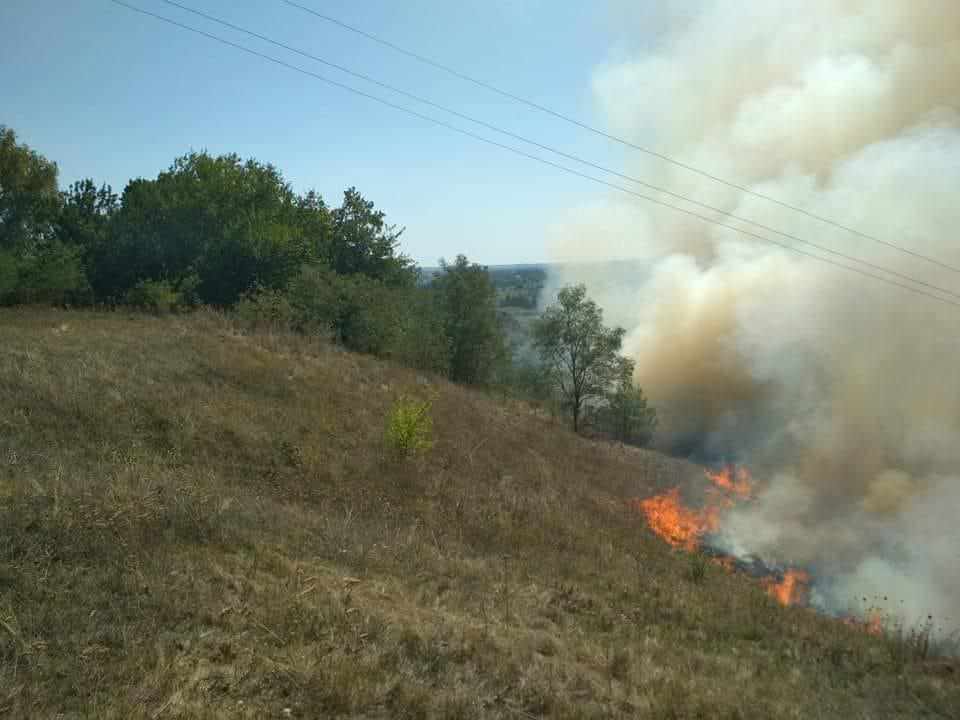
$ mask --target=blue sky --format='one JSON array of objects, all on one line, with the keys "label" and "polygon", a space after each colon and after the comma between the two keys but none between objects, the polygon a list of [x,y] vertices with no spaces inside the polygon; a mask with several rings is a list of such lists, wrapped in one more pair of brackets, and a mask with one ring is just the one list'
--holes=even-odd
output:
[{"label": "blue sky", "polygon": [[[591,184],[461,136],[203,38],[134,13],[105,0],[4,0],[0,5],[4,42],[0,47],[0,123],[14,128],[22,140],[58,163],[62,185],[86,176],[121,189],[131,177],[152,177],[190,149],[235,153],[276,164],[298,191],[314,188],[333,204],[351,184],[388,213],[389,220],[406,227],[403,250],[426,265],[464,251],[471,259],[490,264],[548,260],[543,231],[560,213],[603,192]],[[591,73],[625,42],[620,13],[598,2],[536,0],[365,0],[300,0],[305,4],[532,100],[603,127],[591,97]],[[619,151],[594,136],[437,71],[274,0],[180,0],[188,5],[527,136],[608,165],[619,165]],[[415,103],[154,0],[128,0],[134,4],[228,38],[406,105]],[[446,118],[484,134],[492,133]]]}]

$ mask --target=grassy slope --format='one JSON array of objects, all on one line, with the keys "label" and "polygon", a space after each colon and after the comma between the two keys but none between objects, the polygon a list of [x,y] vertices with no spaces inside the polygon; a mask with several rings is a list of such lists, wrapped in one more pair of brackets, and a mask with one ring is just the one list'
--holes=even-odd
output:
[{"label": "grassy slope", "polygon": [[[291,338],[243,337],[212,316],[163,320],[134,316],[5,311],[0,323],[0,717],[187,718],[292,717],[709,717],[736,718],[950,716],[960,705],[960,683],[950,665],[914,663],[892,644],[801,610],[777,608],[753,582],[710,566],[700,581],[687,558],[672,554],[647,533],[621,500],[698,470],[653,454],[594,445],[522,409],[362,357],[314,347]],[[434,394],[436,447],[424,458],[402,464],[383,459],[382,434],[386,412],[400,393]]]}]

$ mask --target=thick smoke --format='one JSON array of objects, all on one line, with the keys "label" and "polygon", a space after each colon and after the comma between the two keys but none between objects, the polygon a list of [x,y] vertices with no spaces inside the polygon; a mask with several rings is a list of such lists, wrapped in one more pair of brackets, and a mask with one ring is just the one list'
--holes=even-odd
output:
[{"label": "thick smoke", "polygon": [[[566,261],[555,282],[585,282],[611,321],[629,329],[625,347],[637,363],[637,379],[660,409],[663,448],[703,460],[742,460],[771,485],[761,499],[730,518],[725,535],[731,547],[772,560],[804,564],[820,576],[819,602],[840,611],[864,596],[905,612],[910,620],[929,614],[960,627],[960,308],[812,260],[752,238],[619,195],[603,204],[574,210],[550,232],[555,259]],[[611,132],[811,212],[960,268],[960,4],[953,0],[756,0],[742,4],[718,0],[684,8],[653,49],[601,68],[595,74],[595,93]],[[960,293],[960,275],[637,152],[624,155],[628,172],[745,217]],[[632,280],[609,282],[602,265],[577,262],[627,256],[640,261]]]}]

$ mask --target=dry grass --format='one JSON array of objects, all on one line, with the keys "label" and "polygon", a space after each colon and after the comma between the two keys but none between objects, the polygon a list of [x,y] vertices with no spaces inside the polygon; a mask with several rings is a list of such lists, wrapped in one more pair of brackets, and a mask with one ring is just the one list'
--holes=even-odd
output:
[{"label": "dry grass", "polygon": [[[281,335],[241,336],[215,315],[161,319],[133,315],[10,311],[0,313],[0,718],[260,718],[264,717],[469,718],[804,718],[955,717],[960,704],[960,672],[951,661],[923,662],[887,641],[802,610],[778,608],[753,582],[673,554],[648,534],[622,500],[699,470],[656,454],[595,445],[522,408],[384,364]],[[383,451],[384,421],[397,398],[433,395],[434,447],[424,455],[398,461]]]}]

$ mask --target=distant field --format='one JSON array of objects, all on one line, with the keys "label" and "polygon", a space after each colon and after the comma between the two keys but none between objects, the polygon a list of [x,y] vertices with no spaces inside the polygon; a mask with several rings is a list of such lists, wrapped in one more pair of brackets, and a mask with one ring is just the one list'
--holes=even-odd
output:
[{"label": "distant field", "polygon": [[[162,319],[127,313],[103,314],[24,310],[0,312],[0,718],[709,718],[955,718],[960,707],[960,669],[954,661],[920,658],[896,638],[875,637],[804,609],[780,607],[755,581],[670,548],[651,535],[626,499],[702,481],[702,468],[653,453],[589,442],[530,409],[298,337],[243,334],[214,313]],[[385,451],[385,420],[402,394],[431,400],[435,445],[422,456],[401,460]]]}]

